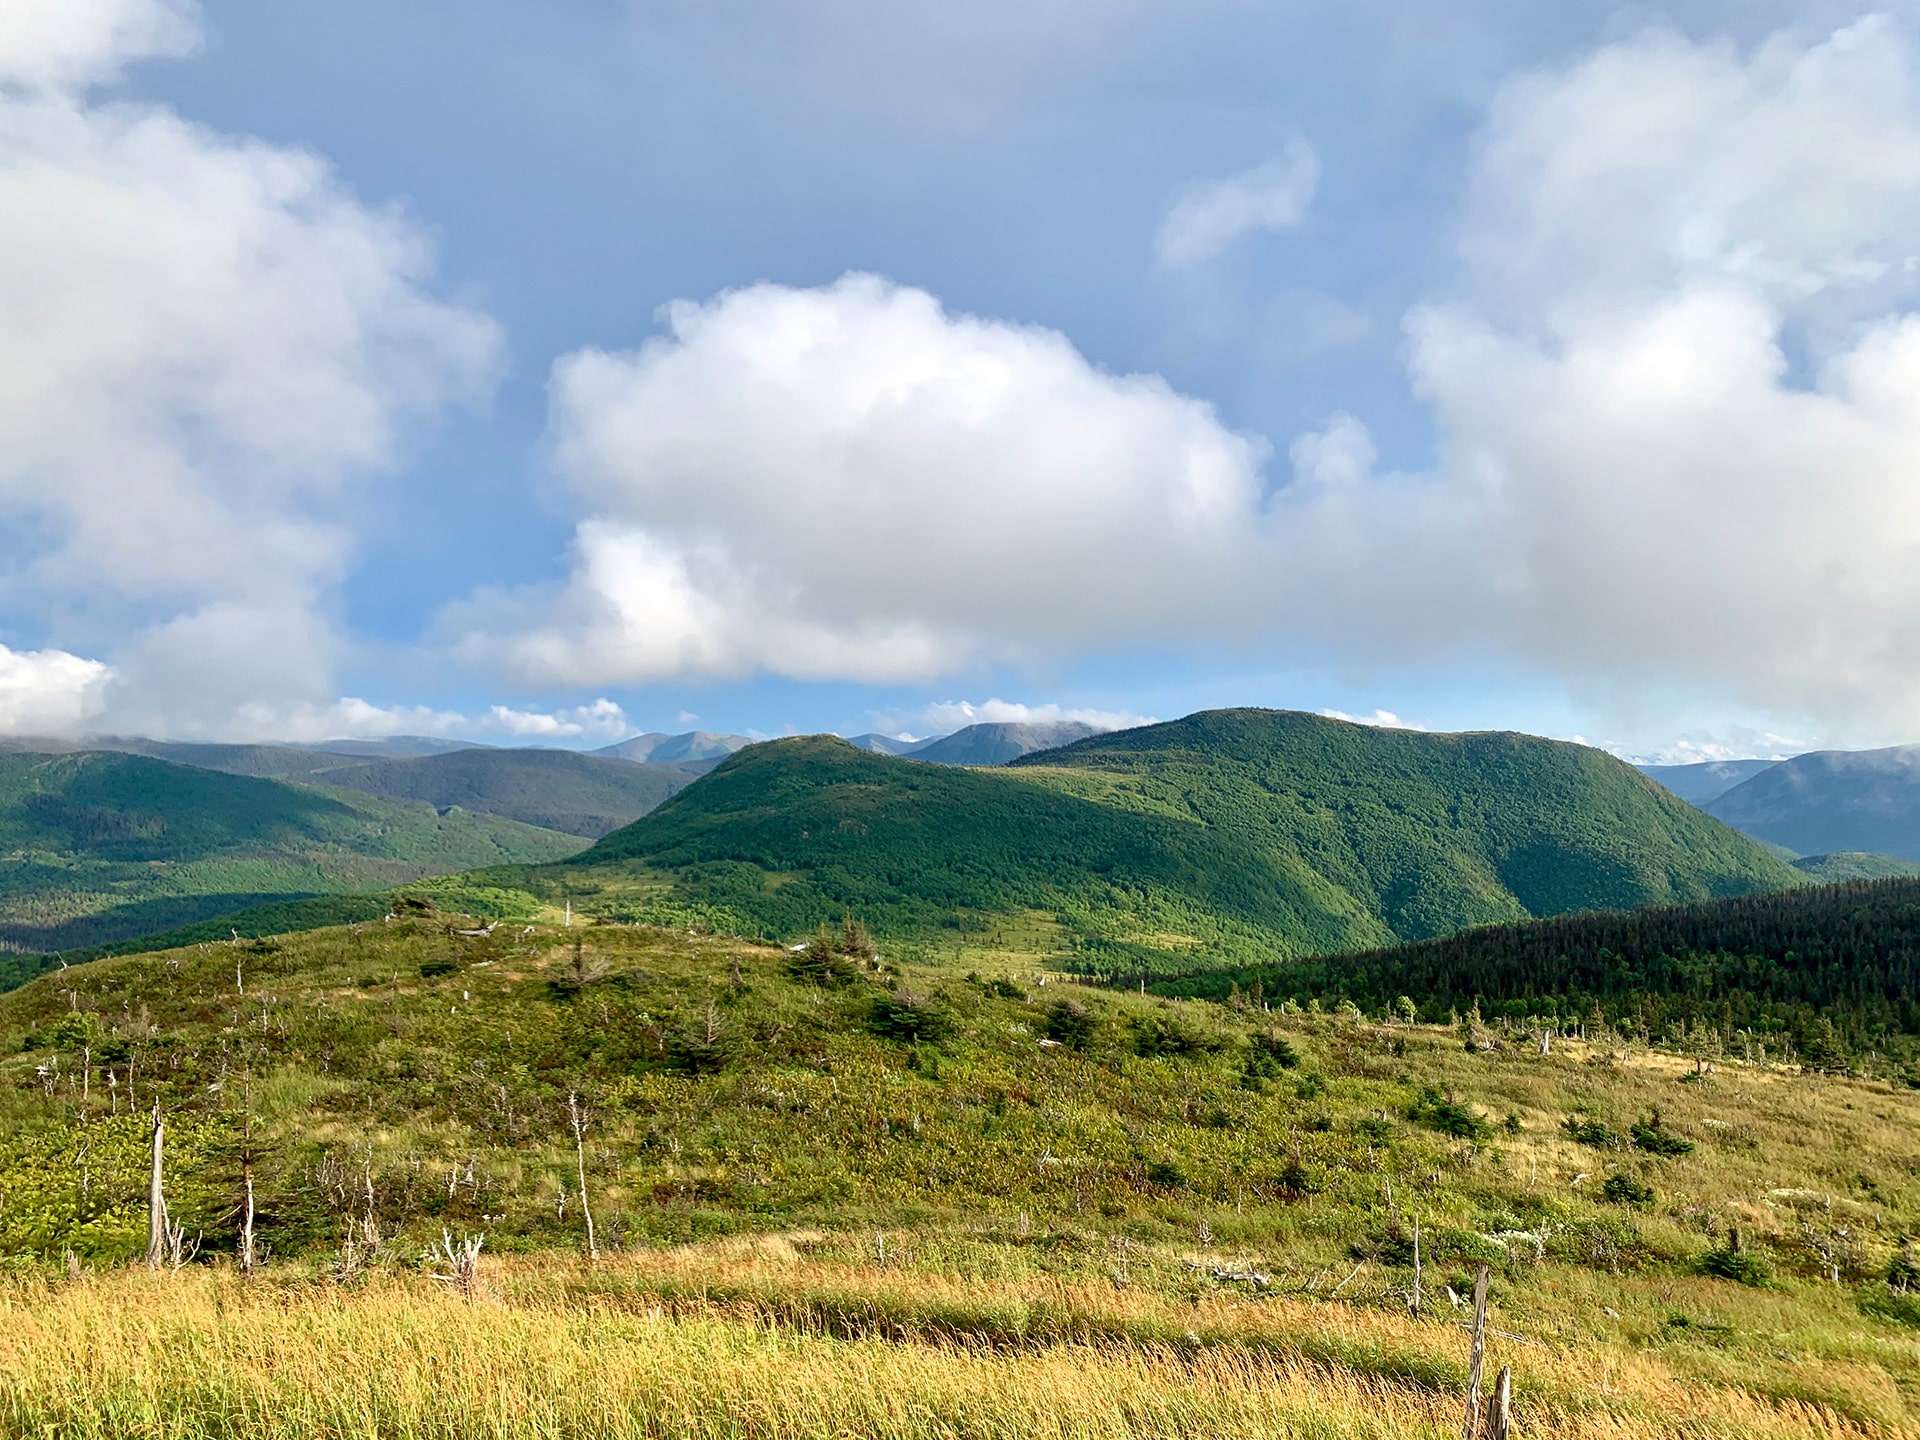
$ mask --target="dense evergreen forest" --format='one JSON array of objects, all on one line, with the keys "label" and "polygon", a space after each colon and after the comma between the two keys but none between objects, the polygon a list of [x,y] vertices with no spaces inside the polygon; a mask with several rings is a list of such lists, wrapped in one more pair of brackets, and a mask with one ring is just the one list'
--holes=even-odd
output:
[{"label": "dense evergreen forest", "polygon": [[1789,1047],[1816,1068],[1837,1068],[1872,1050],[1920,1058],[1920,880],[1901,878],[1756,894],[1704,904],[1573,915],[1514,925],[1487,926],[1424,942],[1354,954],[1194,975],[1162,984],[1166,993],[1225,998],[1237,993],[1393,1010],[1405,995],[1430,1019],[1478,1006],[1488,1020],[1534,1016],[1704,1046],[1739,1046],[1751,1037]]}]

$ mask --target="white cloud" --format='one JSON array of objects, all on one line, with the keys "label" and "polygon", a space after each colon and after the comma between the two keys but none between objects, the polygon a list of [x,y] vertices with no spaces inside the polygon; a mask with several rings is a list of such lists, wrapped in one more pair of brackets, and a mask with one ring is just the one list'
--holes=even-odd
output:
[{"label": "white cloud", "polygon": [[360,479],[391,464],[407,416],[484,389],[497,365],[500,338],[490,320],[430,296],[431,253],[419,229],[401,213],[361,205],[315,155],[209,131],[160,106],[98,103],[83,88],[132,58],[184,51],[195,39],[191,7],[145,0],[17,0],[0,14],[0,98],[0,562],[13,562],[0,602],[98,639],[118,671],[112,723],[177,731],[245,723],[241,712],[329,705],[340,646],[326,604],[350,557]]},{"label": "white cloud", "polygon": [[918,725],[927,733],[944,734],[975,724],[992,723],[1035,724],[1073,722],[1086,724],[1101,730],[1116,730],[1154,723],[1152,718],[1127,712],[1062,706],[1052,703],[1031,705],[992,698],[981,702],[947,701],[930,704],[917,714]]},{"label": "white cloud", "polygon": [[1445,504],[1473,536],[1440,594],[1404,598],[1438,608],[1528,663],[1557,670],[1596,692],[1662,683],[1721,693],[1760,710],[1896,731],[1920,718],[1920,320],[1907,312],[1920,292],[1920,59],[1910,30],[1886,17],[1860,22],[1814,45],[1783,36],[1746,55],[1656,32],[1508,87],[1484,136],[1462,237],[1472,288],[1458,301],[1410,318],[1413,375],[1446,437]]},{"label": "white cloud", "polygon": [[77,730],[102,709],[114,674],[108,665],[61,651],[47,650],[22,652],[0,645],[0,735],[61,735]]},{"label": "white cloud", "polygon": [[1419,731],[1425,731],[1430,728],[1422,723],[1403,719],[1395,713],[1382,709],[1377,709],[1369,715],[1352,714],[1332,708],[1323,708],[1319,713],[1325,717],[1370,727]]},{"label": "white cloud", "polygon": [[1274,159],[1227,177],[1195,181],[1173,199],[1154,236],[1153,247],[1157,263],[1171,268],[1199,264],[1211,260],[1250,233],[1286,231],[1299,225],[1306,215],[1318,185],[1320,171],[1316,153],[1304,140],[1295,139]]},{"label": "white cloud", "polygon": [[0,10],[0,82],[35,89],[65,89],[114,78],[129,61],[156,56],[180,56],[191,52],[198,45],[198,6],[191,0],[9,0]]},{"label": "white cloud", "polygon": [[586,737],[614,740],[631,734],[632,728],[622,707],[603,697],[587,705],[549,712],[527,711],[496,704],[490,708],[485,724],[520,738],[562,739]]},{"label": "white cloud", "polygon": [[889,681],[935,677],[985,654],[1001,658],[1182,635],[1258,578],[1262,443],[1227,430],[1207,405],[1175,393],[1158,377],[1110,375],[1093,367],[1058,333],[944,312],[929,294],[854,274],[819,290],[762,285],[667,309],[667,334],[632,352],[580,351],[557,364],[551,389],[555,464],[587,513],[575,530],[572,577],[557,590],[486,594],[446,617],[469,658],[491,658],[537,684],[599,685],[763,670],[796,678]]}]

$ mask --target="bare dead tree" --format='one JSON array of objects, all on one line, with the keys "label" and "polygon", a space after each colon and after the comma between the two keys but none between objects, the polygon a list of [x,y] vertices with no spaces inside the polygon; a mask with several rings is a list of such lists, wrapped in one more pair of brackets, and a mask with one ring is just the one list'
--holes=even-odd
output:
[{"label": "bare dead tree", "polygon": [[146,1261],[150,1269],[158,1269],[165,1263],[169,1225],[164,1193],[164,1148],[165,1120],[157,1099],[152,1114],[151,1155],[149,1197],[149,1231]]},{"label": "bare dead tree", "polygon": [[587,1189],[584,1153],[584,1135],[592,1116],[581,1103],[578,1092],[571,1092],[568,1101],[569,1118],[576,1143],[576,1158],[579,1200],[585,1221],[588,1259],[598,1259],[598,1254],[595,1227]]},{"label": "bare dead tree", "polygon": [[431,1278],[447,1285],[469,1301],[476,1299],[480,1292],[478,1261],[485,1235],[463,1235],[462,1241],[456,1244],[447,1230],[443,1229],[442,1243],[429,1252],[432,1263],[443,1266],[445,1274],[437,1271],[431,1273]]}]

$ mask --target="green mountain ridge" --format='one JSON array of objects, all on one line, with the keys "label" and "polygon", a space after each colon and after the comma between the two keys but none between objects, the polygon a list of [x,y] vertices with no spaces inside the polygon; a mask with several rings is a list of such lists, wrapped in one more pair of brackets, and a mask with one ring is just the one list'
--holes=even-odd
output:
[{"label": "green mountain ridge", "polygon": [[579,848],[579,839],[501,818],[283,781],[241,776],[124,753],[77,752],[57,755],[0,754],[0,950],[40,953],[98,944],[189,924],[278,899],[367,891],[485,865],[538,863],[560,859]]},{"label": "green mountain ridge", "polygon": [[1228,710],[1102,735],[990,770],[947,769],[871,753],[823,736],[749,746],[643,819],[607,837],[564,867],[570,885],[625,881],[668,902],[731,916],[745,932],[789,936],[851,910],[885,933],[928,941],[1017,919],[1051,926],[1066,962],[1093,973],[1158,973],[1255,955],[1271,958],[1360,950],[1538,915],[1722,896],[1807,883],[1790,865],[1685,804],[1620,761],[1589,748],[1514,734],[1433,735],[1371,728],[1292,712]]}]

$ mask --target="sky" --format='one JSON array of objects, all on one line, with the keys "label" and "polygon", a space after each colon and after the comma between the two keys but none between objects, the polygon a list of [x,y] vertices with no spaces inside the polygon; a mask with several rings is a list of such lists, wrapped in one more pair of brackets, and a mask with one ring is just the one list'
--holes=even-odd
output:
[{"label": "sky", "polygon": [[642,730],[937,732],[977,718],[1161,719],[1219,705],[1274,705],[1428,729],[1525,729],[1670,761],[1920,740],[1920,8],[1755,0],[1648,6],[1405,0],[984,0],[957,8],[880,0],[10,0],[0,11],[0,734],[142,733],[189,739],[303,739],[405,732],[590,747]]}]

